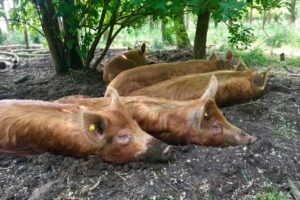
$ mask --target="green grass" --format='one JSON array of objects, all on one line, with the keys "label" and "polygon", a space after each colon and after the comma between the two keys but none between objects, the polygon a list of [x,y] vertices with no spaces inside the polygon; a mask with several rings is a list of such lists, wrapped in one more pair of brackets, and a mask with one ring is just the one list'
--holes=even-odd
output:
[{"label": "green grass", "polygon": [[286,64],[289,66],[291,66],[300,67],[300,57],[296,58],[289,58],[286,60]]},{"label": "green grass", "polygon": [[291,200],[293,199],[290,194],[291,193],[286,192],[282,192],[277,190],[274,188],[273,188],[269,191],[267,191],[261,194],[257,194],[254,198],[256,200]]},{"label": "green grass", "polygon": [[242,58],[244,62],[245,62],[247,66],[264,66],[274,64],[280,62],[275,57],[271,56],[265,54],[262,49],[258,48],[256,48],[254,49],[249,51],[235,50],[234,51],[234,55]]}]

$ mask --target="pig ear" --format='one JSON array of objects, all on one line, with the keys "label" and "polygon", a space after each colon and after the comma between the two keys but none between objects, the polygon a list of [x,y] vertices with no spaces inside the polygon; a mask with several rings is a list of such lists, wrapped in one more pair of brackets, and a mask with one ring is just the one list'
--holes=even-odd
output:
[{"label": "pig ear", "polygon": [[243,62],[242,58],[239,58],[238,60],[238,64],[236,68],[236,71],[244,71],[248,69],[248,68],[244,62]]},{"label": "pig ear", "polygon": [[104,118],[100,115],[95,113],[89,112],[83,112],[83,128],[88,135],[89,136],[93,136],[96,138],[101,139],[103,136],[105,127],[105,123]]},{"label": "pig ear", "polygon": [[233,63],[232,65],[233,61],[233,52],[230,50],[229,49],[226,53],[225,58],[226,64],[230,70],[230,68],[232,68]]},{"label": "pig ear", "polygon": [[218,87],[218,83],[217,79],[215,75],[213,75],[210,79],[209,83],[206,90],[202,96],[201,99],[213,98],[214,99],[217,92]]},{"label": "pig ear", "polygon": [[111,98],[111,105],[122,105],[121,101],[119,97],[119,92],[118,94],[117,90],[110,86],[108,86],[106,92],[105,91],[105,96],[110,96]]},{"label": "pig ear", "polygon": [[215,52],[215,50],[211,55],[208,60],[212,60],[210,61],[214,60],[217,60],[218,58],[218,57]]},{"label": "pig ear", "polygon": [[230,50],[229,49],[226,53],[225,58],[227,61],[230,60],[234,59],[233,58],[233,52]]},{"label": "pig ear", "polygon": [[268,74],[272,69],[272,67],[270,66],[263,71],[255,75],[254,80],[253,78],[253,83],[255,87],[258,87],[263,89],[265,86]]},{"label": "pig ear", "polygon": [[199,107],[193,111],[191,116],[192,121],[190,121],[194,124],[197,124],[200,128],[202,120],[204,118],[209,119],[212,115],[212,108],[215,103],[215,101],[211,99],[205,99],[205,100],[204,104]]},{"label": "pig ear", "polygon": [[146,44],[144,43],[142,43],[141,47],[141,51],[144,55],[146,48]]}]

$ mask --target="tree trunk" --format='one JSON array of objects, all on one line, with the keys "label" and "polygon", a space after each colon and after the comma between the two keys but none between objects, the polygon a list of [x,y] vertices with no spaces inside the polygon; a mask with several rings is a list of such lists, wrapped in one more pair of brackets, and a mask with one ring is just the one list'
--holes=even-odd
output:
[{"label": "tree trunk", "polygon": [[291,4],[290,11],[291,12],[290,15],[290,23],[295,23],[296,19],[296,14],[295,10],[296,6],[296,0],[291,0]]},{"label": "tree trunk", "polygon": [[250,10],[249,16],[250,14],[249,19],[249,23],[252,24],[253,18],[253,9],[251,5]]},{"label": "tree trunk", "polygon": [[184,13],[182,12],[174,18],[175,29],[176,41],[178,50],[179,49],[187,48],[191,48],[191,46],[186,29],[184,21]]},{"label": "tree trunk", "polygon": [[262,29],[264,30],[266,22],[267,22],[267,10],[263,10],[263,20]]},{"label": "tree trunk", "polygon": [[163,43],[167,43],[167,39],[166,28],[166,20],[165,19],[161,19],[161,34]]},{"label": "tree trunk", "polygon": [[[70,31],[70,27],[68,23],[69,22],[73,20],[71,19],[75,17],[71,14],[69,13],[64,16],[63,17],[63,27],[65,34],[64,41],[66,52],[67,59],[68,63],[67,66],[73,69],[82,69],[84,66],[83,61],[77,51],[76,48],[79,47],[78,32],[77,30]],[[74,3],[73,0],[65,0],[65,3],[69,4],[70,7]]]},{"label": "tree trunk", "polygon": [[155,22],[153,18],[153,17],[150,16],[149,19],[149,26],[151,30],[155,29],[156,27],[155,26]]},{"label": "tree trunk", "polygon": [[9,24],[5,10],[4,1],[5,0],[0,0],[0,6],[3,11],[4,16],[3,17],[5,21],[6,27],[7,32],[9,28]]},{"label": "tree trunk", "polygon": [[24,32],[23,30],[24,34],[24,38],[25,48],[28,49],[29,49],[29,42],[28,35],[27,26],[25,23],[24,28]]},{"label": "tree trunk", "polygon": [[173,45],[174,43],[174,41],[171,34],[170,35],[170,31],[167,27],[167,25],[168,21],[166,19],[162,19],[161,22],[161,28],[162,40],[164,44]]},{"label": "tree trunk", "polygon": [[197,59],[205,59],[206,57],[206,44],[208,28],[209,24],[210,12],[208,11],[204,11],[203,13],[199,13],[198,16],[196,28],[195,38],[194,43],[194,58]]},{"label": "tree trunk", "polygon": [[62,40],[61,41],[59,27],[57,19],[55,16],[55,11],[54,6],[51,0],[43,0],[45,1],[36,0],[32,2],[37,6],[37,8],[41,10],[37,12],[41,14],[41,22],[42,26],[49,48],[51,54],[53,59],[57,75],[58,74],[63,74],[67,73],[69,69],[67,64],[68,62],[67,57],[65,51],[65,47]]}]

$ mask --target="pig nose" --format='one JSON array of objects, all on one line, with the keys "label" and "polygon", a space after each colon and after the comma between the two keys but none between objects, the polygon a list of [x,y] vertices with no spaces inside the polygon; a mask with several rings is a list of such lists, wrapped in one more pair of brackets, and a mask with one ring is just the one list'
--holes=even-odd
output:
[{"label": "pig nose", "polygon": [[173,146],[171,146],[157,139],[153,138],[151,142],[148,144],[148,148],[147,150],[139,160],[150,162],[164,162],[175,159],[174,158],[175,152]]},{"label": "pig nose", "polygon": [[254,143],[257,139],[257,137],[253,136],[249,136],[249,144],[250,144]]}]

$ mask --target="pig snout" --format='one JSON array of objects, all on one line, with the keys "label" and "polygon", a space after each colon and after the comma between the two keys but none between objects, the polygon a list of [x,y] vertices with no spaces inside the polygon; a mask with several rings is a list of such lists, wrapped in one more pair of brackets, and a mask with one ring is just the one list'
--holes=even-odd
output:
[{"label": "pig snout", "polygon": [[253,136],[250,135],[243,131],[239,132],[241,133],[235,135],[233,140],[232,142],[237,145],[246,145],[254,143],[257,139],[257,137]]},{"label": "pig snout", "polygon": [[147,151],[139,158],[140,161],[153,162],[164,162],[175,159],[174,158],[174,154],[175,154],[173,146],[166,144],[159,140],[154,138],[148,145]]}]

